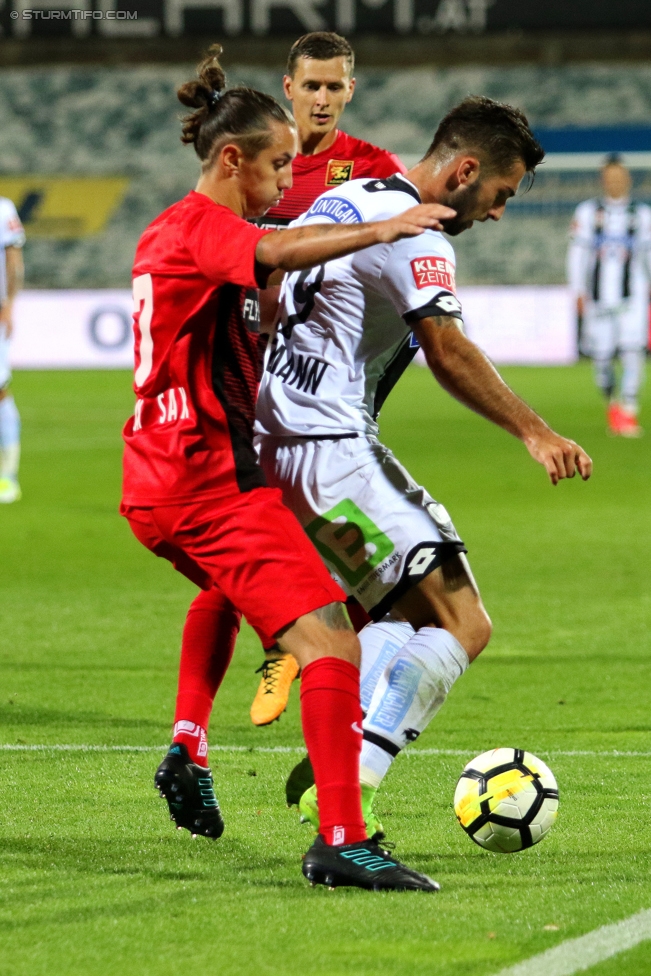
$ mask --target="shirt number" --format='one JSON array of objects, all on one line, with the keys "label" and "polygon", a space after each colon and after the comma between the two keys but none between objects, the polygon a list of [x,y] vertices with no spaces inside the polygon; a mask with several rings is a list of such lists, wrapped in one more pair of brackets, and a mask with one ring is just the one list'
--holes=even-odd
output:
[{"label": "shirt number", "polygon": [[153,359],[153,342],[151,334],[151,324],[153,312],[153,286],[151,274],[145,274],[137,277],[133,280],[133,304],[134,318],[140,334],[140,341],[136,340],[136,354],[139,353],[140,361],[139,365],[135,372],[135,384],[139,387],[145,383],[152,369]]},{"label": "shirt number", "polygon": [[302,306],[298,312],[288,316],[286,324],[282,327],[281,331],[285,338],[289,339],[295,326],[306,322],[314,309],[315,297],[321,289],[325,271],[325,265],[319,265],[314,281],[306,284],[307,279],[314,269],[306,269],[300,273],[293,289],[293,301],[295,307]]}]

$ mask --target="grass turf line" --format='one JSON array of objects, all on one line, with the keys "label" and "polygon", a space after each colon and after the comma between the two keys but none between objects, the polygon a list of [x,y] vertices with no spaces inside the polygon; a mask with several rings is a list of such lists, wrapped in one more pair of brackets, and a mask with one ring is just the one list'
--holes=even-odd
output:
[{"label": "grass turf line", "polygon": [[[510,382],[559,429],[580,442],[595,458],[595,480],[550,487],[521,446],[449,400],[422,369],[410,369],[382,413],[383,436],[414,475],[447,505],[462,535],[496,630],[490,647],[459,684],[418,746],[459,752],[397,762],[378,807],[401,856],[439,879],[445,888],[437,898],[307,890],[298,869],[310,836],[282,804],[283,779],[295,758],[287,753],[213,753],[218,792],[227,818],[227,834],[213,845],[174,832],[151,785],[156,757],[137,753],[0,753],[6,796],[0,834],[3,866],[0,878],[3,976],[165,975],[208,965],[224,974],[390,974],[394,976],[489,976],[505,966],[651,905],[648,757],[560,755],[563,751],[649,752],[649,608],[648,571],[650,442],[609,440],[586,365],[570,370],[505,370]],[[137,545],[115,512],[119,495],[119,427],[133,405],[126,373],[18,373],[14,389],[24,422],[23,502],[0,509],[3,610],[0,643],[2,740],[9,744],[160,745],[169,735],[181,627],[194,588]],[[561,818],[547,841],[519,857],[489,856],[471,844],[455,822],[450,801],[465,753],[505,744],[551,753],[561,792]],[[254,729],[247,720],[260,653],[251,631],[244,630],[219,700],[210,740],[228,746],[300,747],[296,686],[287,715],[269,729]],[[617,958],[593,968],[595,976],[648,974],[651,954],[647,943]]]}]

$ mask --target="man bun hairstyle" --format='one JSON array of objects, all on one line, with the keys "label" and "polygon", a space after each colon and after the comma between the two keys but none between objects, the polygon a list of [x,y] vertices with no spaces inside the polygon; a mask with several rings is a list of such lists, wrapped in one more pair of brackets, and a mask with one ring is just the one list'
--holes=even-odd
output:
[{"label": "man bun hairstyle", "polygon": [[544,159],[545,152],[535,137],[523,112],[514,107],[483,96],[469,96],[447,114],[440,123],[424,159],[436,154],[470,152],[477,156],[488,171],[505,173],[520,159],[524,164],[527,171],[532,177],[536,166]]},{"label": "man bun hairstyle", "polygon": [[353,75],[355,58],[353,49],[347,39],[333,32],[319,31],[306,34],[299,38],[291,47],[288,58],[286,72],[290,77],[294,76],[299,58],[303,58],[324,61],[337,57],[344,57],[348,63],[350,75]]},{"label": "man bun hairstyle", "polygon": [[269,126],[275,122],[295,128],[295,122],[286,110],[272,96],[244,86],[226,88],[226,75],[219,61],[222,51],[221,45],[212,45],[197,69],[198,79],[186,82],[176,91],[180,102],[194,110],[182,118],[181,142],[192,144],[205,169],[210,166],[221,146],[232,140],[240,147],[247,158],[254,158],[273,141]]}]

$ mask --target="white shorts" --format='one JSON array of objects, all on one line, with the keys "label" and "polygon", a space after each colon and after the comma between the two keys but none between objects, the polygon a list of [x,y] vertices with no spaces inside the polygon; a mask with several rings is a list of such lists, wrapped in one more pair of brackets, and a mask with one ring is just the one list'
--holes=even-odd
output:
[{"label": "white shorts", "polygon": [[3,331],[0,326],[0,391],[4,389],[9,383],[11,379],[11,371],[9,363],[9,352],[10,340],[6,338]]},{"label": "white shorts", "polygon": [[314,440],[265,436],[258,439],[260,461],[269,485],[282,489],[284,503],[295,513],[329,569],[347,593],[354,596],[375,620],[381,619],[399,597],[453,555],[466,551],[445,508],[413,481],[391,452],[374,438],[360,435],[349,438]]},{"label": "white shorts", "polygon": [[619,351],[643,350],[647,346],[649,330],[649,314],[648,305],[646,301],[629,301],[616,308],[604,309],[594,304],[589,305],[586,311],[584,337],[585,352],[593,358],[602,359],[612,358]]}]

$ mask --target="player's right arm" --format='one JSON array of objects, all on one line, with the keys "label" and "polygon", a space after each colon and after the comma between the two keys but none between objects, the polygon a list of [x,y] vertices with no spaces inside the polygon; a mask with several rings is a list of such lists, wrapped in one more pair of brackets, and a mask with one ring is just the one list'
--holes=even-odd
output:
[{"label": "player's right arm", "polygon": [[441,221],[454,216],[455,211],[438,204],[424,204],[412,208],[390,219],[369,223],[341,224],[313,224],[271,232],[260,239],[256,249],[256,259],[262,265],[269,268],[279,268],[285,271],[301,270],[336,259],[377,244],[394,242],[404,238],[419,236],[427,229],[443,230]]},{"label": "player's right arm", "polygon": [[577,470],[584,480],[588,479],[592,471],[592,460],[579,445],[555,432],[520,398],[507,385],[484,353],[463,334],[458,317],[440,315],[423,318],[413,324],[414,333],[423,350],[428,366],[440,384],[453,396],[465,405],[510,433],[522,441],[533,458],[544,466],[553,485],[565,478],[573,478]]}]

